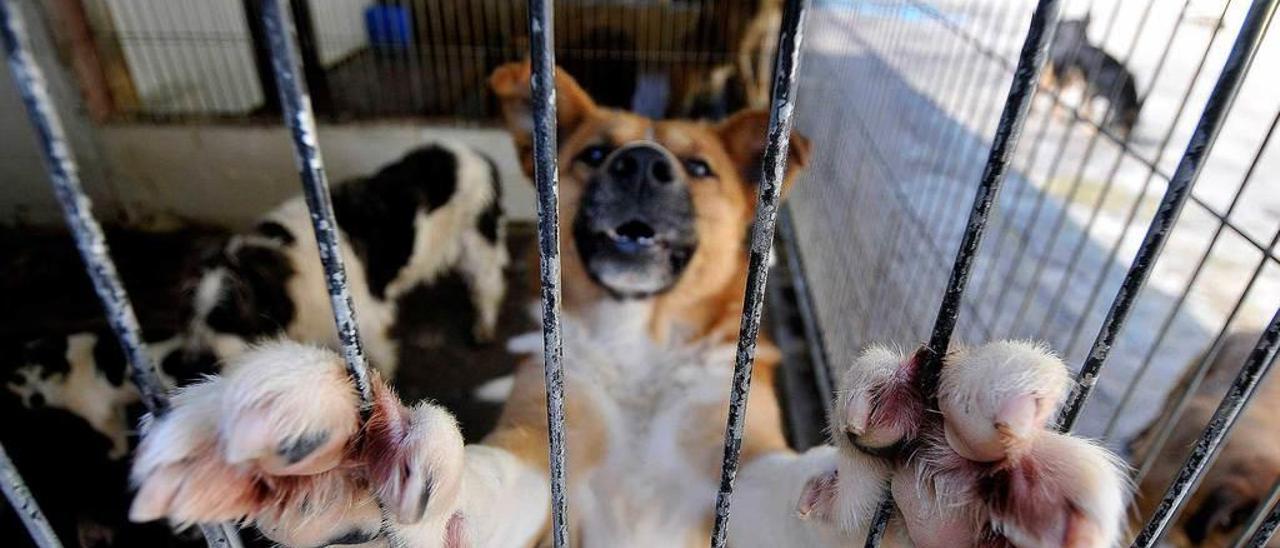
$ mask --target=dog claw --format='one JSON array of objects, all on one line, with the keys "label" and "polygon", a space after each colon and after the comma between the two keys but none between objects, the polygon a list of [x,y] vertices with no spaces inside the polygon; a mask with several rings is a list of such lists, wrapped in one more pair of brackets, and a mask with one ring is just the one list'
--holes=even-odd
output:
[{"label": "dog claw", "polygon": [[843,376],[836,407],[831,411],[834,431],[842,434],[835,443],[841,446],[849,445],[865,453],[878,454],[889,451],[903,442],[914,437],[923,420],[924,400],[918,393],[915,376],[917,361],[916,356],[903,356],[884,347],[872,346],[858,356]]}]

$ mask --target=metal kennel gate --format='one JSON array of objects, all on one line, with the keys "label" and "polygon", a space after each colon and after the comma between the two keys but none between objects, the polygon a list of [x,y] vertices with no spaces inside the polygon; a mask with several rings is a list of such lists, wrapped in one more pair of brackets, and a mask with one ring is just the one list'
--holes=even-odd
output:
[{"label": "metal kennel gate", "polygon": [[[884,218],[872,235],[848,245],[877,247],[871,265],[881,276],[862,292],[897,297],[883,279],[904,274],[907,285],[930,285],[918,264],[913,271],[900,271],[903,259],[939,261],[937,272],[948,271],[926,349],[928,371],[934,373],[951,340],[961,313],[979,314],[965,292],[977,267],[981,241],[999,202],[999,189],[1008,177],[1058,17],[1059,0],[1038,1],[1012,69],[1012,79],[984,161],[970,212],[958,233],[954,264],[946,264],[928,221],[958,211],[946,197],[930,197],[924,205],[895,186],[886,196],[910,210],[911,218]],[[734,371],[712,546],[724,546],[763,302],[789,136],[803,74],[799,68],[809,6],[807,0],[787,0],[779,38],[762,182],[750,248],[749,274]],[[1280,0],[1254,0],[1167,187],[1141,244],[1114,297],[1060,417],[1059,428],[1069,431],[1094,387],[1116,341],[1186,202],[1197,200],[1190,194],[1232,105]],[[92,217],[60,124],[23,32],[21,9],[13,0],[0,0],[0,28],[11,68],[47,160],[51,181],[112,327],[132,365],[130,372],[153,413],[164,413],[167,403],[143,344],[132,309],[110,259],[100,226]],[[556,546],[568,546],[560,329],[555,102],[552,4],[544,0],[529,0],[529,22],[534,69],[532,81],[543,314],[543,326],[551,458],[553,541]],[[316,234],[347,367],[367,409],[370,401],[367,373],[338,246],[338,237],[309,100],[299,69],[291,21],[279,0],[263,0],[260,6],[286,126],[291,130],[299,171]],[[1156,512],[1137,537],[1134,546],[1154,546],[1185,501],[1274,360],[1280,343],[1280,312],[1276,311]],[[0,483],[39,546],[60,546],[13,466],[0,451]],[[932,20],[962,43],[994,59],[1005,60],[932,5],[912,0],[892,5],[893,14],[912,13]],[[964,70],[947,70],[928,78],[959,89],[967,109],[982,104],[974,86],[976,65]],[[882,317],[860,317],[865,334],[877,333],[873,322],[911,331],[908,303],[931,292],[916,290]],[[867,164],[886,171],[896,164],[875,148],[877,133],[866,128],[867,121],[841,112],[837,121],[864,130]],[[1275,506],[1257,511],[1250,546],[1261,546],[1274,534],[1280,511]],[[238,546],[237,532],[222,524],[201,527],[212,546]],[[902,18],[882,18],[874,30],[888,37],[890,48],[908,35]],[[787,248],[810,273],[825,268],[792,239]],[[955,131],[934,134],[949,152],[936,158],[947,163],[970,143],[949,142]],[[886,499],[867,545],[876,545],[893,508]],[[866,198],[873,190],[856,174],[838,178]],[[882,106],[896,94],[886,86],[860,99]],[[900,257],[901,243],[923,245],[923,251]],[[1019,19],[1006,9],[998,17],[1004,26]],[[1265,249],[1263,264],[1273,259],[1275,240]],[[1122,144],[1126,141],[1098,127],[1098,134]],[[981,293],[993,282],[988,266]],[[915,213],[923,206],[934,208],[926,218]],[[921,238],[902,242],[908,228]],[[817,341],[838,339],[828,332]],[[823,276],[849,284],[847,277]],[[794,213],[789,223],[803,225]]]}]

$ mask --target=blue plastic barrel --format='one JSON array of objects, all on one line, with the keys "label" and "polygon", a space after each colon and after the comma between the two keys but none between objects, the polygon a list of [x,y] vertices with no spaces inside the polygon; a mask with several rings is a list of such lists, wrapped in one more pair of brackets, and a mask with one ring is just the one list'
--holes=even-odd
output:
[{"label": "blue plastic barrel", "polygon": [[372,47],[377,50],[392,51],[407,49],[412,44],[411,13],[406,6],[376,4],[366,8],[364,13],[365,25],[369,41]]}]

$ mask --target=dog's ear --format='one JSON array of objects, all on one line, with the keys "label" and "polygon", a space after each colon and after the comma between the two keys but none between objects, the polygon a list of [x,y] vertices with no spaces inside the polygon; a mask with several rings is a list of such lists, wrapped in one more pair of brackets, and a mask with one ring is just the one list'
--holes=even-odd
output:
[{"label": "dog's ear", "polygon": [[[533,168],[533,128],[530,81],[531,77],[531,64],[527,61],[509,63],[498,67],[489,77],[489,86],[499,100],[505,123],[513,138],[526,175],[532,178]],[[556,67],[557,137],[562,140],[574,132],[579,124],[597,109],[595,102],[577,82],[560,67]]]},{"label": "dog's ear", "polygon": [[[769,120],[769,112],[762,109],[742,110],[720,124],[716,129],[728,153],[738,167],[743,178],[753,189],[759,185],[762,174],[762,163]],[[783,198],[788,194],[798,174],[809,165],[811,154],[811,142],[798,132],[793,131],[790,137],[787,163],[782,190]]]}]

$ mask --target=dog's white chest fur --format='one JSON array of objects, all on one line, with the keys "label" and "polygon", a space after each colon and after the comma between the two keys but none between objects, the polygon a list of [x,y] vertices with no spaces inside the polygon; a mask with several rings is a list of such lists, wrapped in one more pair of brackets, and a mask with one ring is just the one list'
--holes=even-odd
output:
[{"label": "dog's white chest fur", "polygon": [[642,304],[614,304],[599,312],[608,314],[610,321],[587,322],[595,332],[585,335],[577,326],[568,326],[565,351],[569,390],[581,392],[566,397],[587,397],[599,412],[608,432],[603,462],[573,495],[574,511],[581,516],[583,540],[587,545],[671,546],[696,545],[705,541],[707,520],[714,505],[717,479],[707,473],[716,467],[705,460],[707,423],[719,414],[707,414],[708,406],[722,406],[726,400],[732,369],[733,348],[727,345],[672,348],[656,346],[643,333],[647,313]]}]

